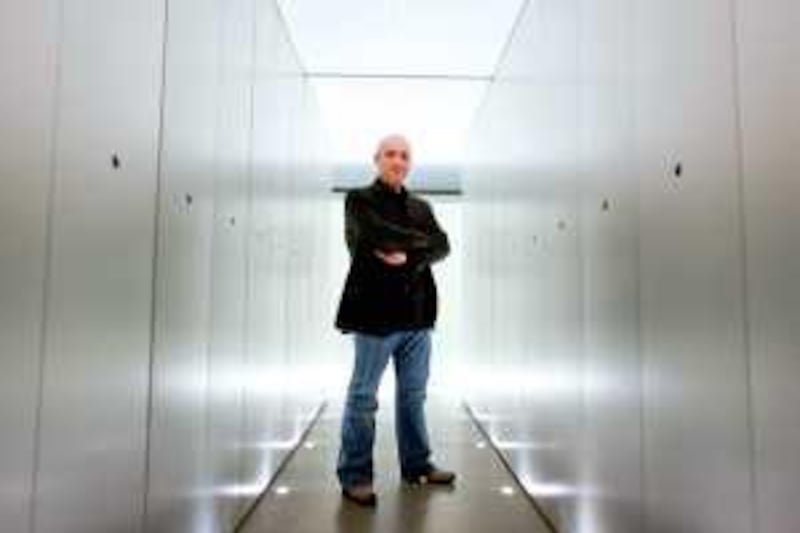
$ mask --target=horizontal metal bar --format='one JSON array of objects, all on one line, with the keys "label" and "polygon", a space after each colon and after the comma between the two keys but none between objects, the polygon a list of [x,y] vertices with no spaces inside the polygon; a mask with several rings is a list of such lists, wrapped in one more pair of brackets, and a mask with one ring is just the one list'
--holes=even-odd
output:
[{"label": "horizontal metal bar", "polygon": [[418,74],[413,73],[409,74],[393,73],[349,73],[327,72],[316,72],[311,71],[303,73],[306,78],[334,79],[399,79],[442,81],[462,81],[491,82],[494,80],[494,76],[478,75],[438,74]]},{"label": "horizontal metal bar", "polygon": [[[463,196],[463,190],[456,188],[414,188],[409,191],[419,195],[440,196]],[[345,193],[360,187],[352,187],[332,186],[331,192],[339,194]]]}]

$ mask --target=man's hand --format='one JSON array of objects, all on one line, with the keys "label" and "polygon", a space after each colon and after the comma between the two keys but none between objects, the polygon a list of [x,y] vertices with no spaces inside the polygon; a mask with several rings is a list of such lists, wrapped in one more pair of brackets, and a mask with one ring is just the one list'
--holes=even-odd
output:
[{"label": "man's hand", "polygon": [[400,266],[404,265],[407,261],[407,256],[405,252],[401,251],[387,253],[376,249],[374,254],[382,260],[387,264],[391,266]]}]

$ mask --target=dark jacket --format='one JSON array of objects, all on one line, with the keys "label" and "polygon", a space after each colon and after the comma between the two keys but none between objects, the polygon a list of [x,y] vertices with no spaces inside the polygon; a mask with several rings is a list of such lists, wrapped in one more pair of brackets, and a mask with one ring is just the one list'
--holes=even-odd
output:
[{"label": "dark jacket", "polygon": [[[446,257],[450,251],[448,237],[438,224],[429,203],[403,188],[397,193],[377,178],[370,186],[349,191],[345,200],[345,239],[352,259],[336,317],[336,326],[344,332],[354,331],[369,334],[382,335],[401,330],[433,328],[437,315],[437,291],[430,265]],[[404,251],[407,255],[407,263],[401,266],[389,266],[375,255],[376,248],[385,252]]]}]

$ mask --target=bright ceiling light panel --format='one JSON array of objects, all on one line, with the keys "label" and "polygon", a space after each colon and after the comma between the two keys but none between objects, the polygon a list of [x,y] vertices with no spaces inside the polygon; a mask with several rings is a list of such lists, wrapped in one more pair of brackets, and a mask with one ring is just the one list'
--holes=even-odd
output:
[{"label": "bright ceiling light panel", "polygon": [[470,81],[436,81],[405,79],[316,79],[312,82],[316,89],[323,125],[327,131],[329,149],[328,158],[338,164],[369,164],[378,139],[388,133],[398,132],[408,136],[412,144],[416,166],[444,165],[460,163],[466,136],[476,109],[480,103],[486,87],[486,83]]},{"label": "bright ceiling light panel", "polygon": [[458,170],[463,162],[466,137],[489,82],[526,0],[336,0],[277,0],[302,64],[316,92],[326,138],[325,157],[333,164],[334,182],[368,178],[371,168],[371,157],[378,139],[388,133],[404,133],[413,143],[416,173],[411,176],[412,183],[445,188],[458,181]]},{"label": "bright ceiling light panel", "polygon": [[493,72],[524,0],[340,0],[334,2],[322,0],[278,0],[289,30],[305,68],[312,73],[339,73],[415,75],[490,76]]}]

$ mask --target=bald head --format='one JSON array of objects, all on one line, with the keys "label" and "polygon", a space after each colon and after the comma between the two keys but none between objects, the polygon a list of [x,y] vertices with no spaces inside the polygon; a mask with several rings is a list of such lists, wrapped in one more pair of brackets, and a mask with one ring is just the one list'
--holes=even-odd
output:
[{"label": "bald head", "polygon": [[393,134],[384,137],[379,142],[374,155],[374,161],[381,180],[395,190],[399,190],[409,171],[411,166],[411,149],[409,141],[403,135]]},{"label": "bald head", "polygon": [[410,143],[406,137],[400,134],[391,134],[381,138],[376,148],[374,155],[376,160],[385,149],[392,147],[401,147],[407,151],[410,156],[410,149],[411,151]]}]

